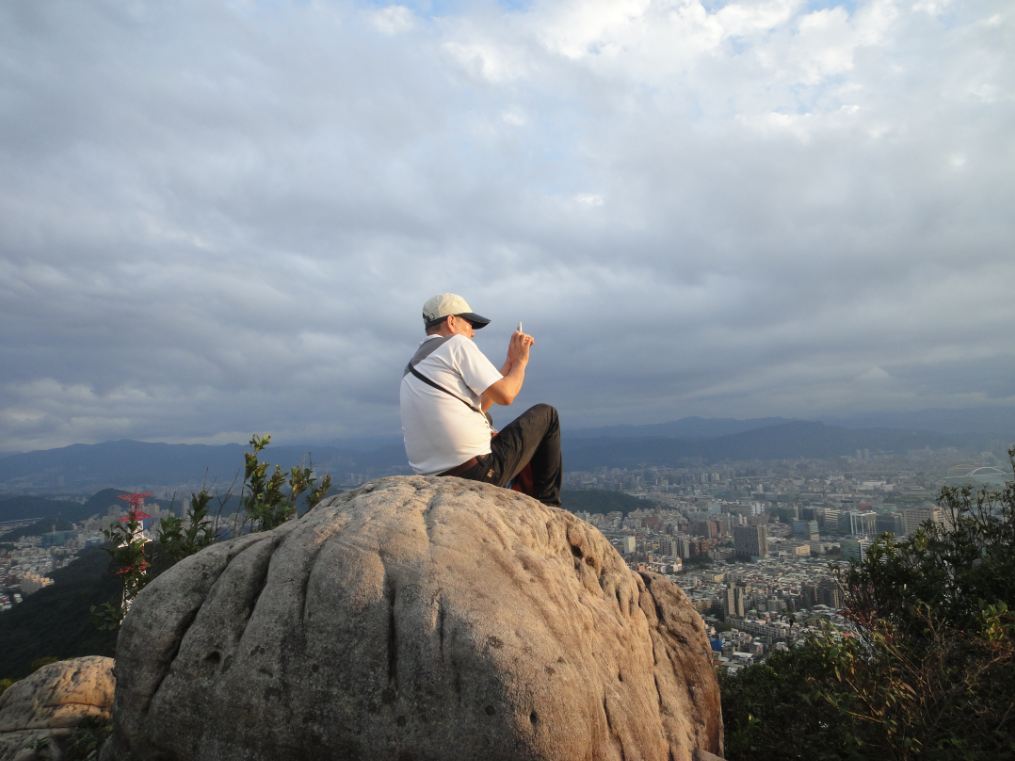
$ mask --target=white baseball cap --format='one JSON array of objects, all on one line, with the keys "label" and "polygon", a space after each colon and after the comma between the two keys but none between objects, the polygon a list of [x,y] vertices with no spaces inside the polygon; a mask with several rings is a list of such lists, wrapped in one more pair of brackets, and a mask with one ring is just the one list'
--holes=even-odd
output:
[{"label": "white baseball cap", "polygon": [[469,321],[475,329],[479,329],[487,325],[491,320],[473,312],[471,307],[465,299],[459,295],[452,293],[442,293],[431,298],[424,303],[422,311],[425,327],[429,327],[452,315],[459,316]]}]

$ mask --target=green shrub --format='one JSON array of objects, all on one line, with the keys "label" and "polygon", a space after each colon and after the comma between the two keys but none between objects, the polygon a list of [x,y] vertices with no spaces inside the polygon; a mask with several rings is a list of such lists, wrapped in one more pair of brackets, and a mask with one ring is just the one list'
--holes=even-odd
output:
[{"label": "green shrub", "polygon": [[[845,590],[846,615],[854,625],[852,636],[821,635],[794,649],[722,680],[727,757],[733,761],[760,761],[771,758],[844,759],[871,758],[988,761],[1015,756],[1015,543],[1015,480],[998,490],[944,487],[938,498],[949,514],[948,526],[926,524],[902,542],[886,534],[873,543],[863,562],[853,563],[839,576]],[[1008,454],[1015,473],[1015,447]]]}]

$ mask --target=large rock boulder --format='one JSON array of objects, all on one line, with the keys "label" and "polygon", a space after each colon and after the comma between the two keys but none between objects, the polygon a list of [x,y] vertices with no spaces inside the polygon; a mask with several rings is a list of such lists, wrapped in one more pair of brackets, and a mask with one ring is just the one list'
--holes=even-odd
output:
[{"label": "large rock boulder", "polygon": [[718,689],[703,624],[680,590],[661,576],[634,574],[597,530],[564,510],[549,508],[519,493],[456,478],[392,477],[323,502],[305,516],[276,529],[215,545],[184,561],[154,581],[137,598],[122,627],[117,649],[114,735],[105,758],[171,761],[336,759],[409,760],[631,759],[690,761],[696,750],[721,751],[721,718]]},{"label": "large rock boulder", "polygon": [[8,688],[0,697],[0,761],[56,760],[63,757],[74,732],[84,723],[102,724],[109,721],[114,695],[113,660],[107,657],[88,656],[49,664]]}]

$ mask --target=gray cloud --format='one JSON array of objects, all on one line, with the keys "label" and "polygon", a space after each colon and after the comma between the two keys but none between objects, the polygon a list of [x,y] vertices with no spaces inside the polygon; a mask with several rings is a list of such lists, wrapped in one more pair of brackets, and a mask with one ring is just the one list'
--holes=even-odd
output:
[{"label": "gray cloud", "polygon": [[397,433],[397,377],[420,334],[419,305],[435,291],[458,290],[495,321],[478,342],[499,363],[508,332],[520,318],[538,339],[521,404],[551,400],[574,423],[647,422],[690,415],[815,415],[864,410],[1015,403],[1011,248],[1015,167],[1015,63],[1008,40],[1015,21],[1006,3],[861,2],[829,7],[788,0],[736,4],[606,0],[440,8],[372,4],[10,3],[0,13],[0,158],[6,179],[0,198],[0,450],[24,449],[125,436],[180,441],[242,441],[254,430],[302,440]]}]

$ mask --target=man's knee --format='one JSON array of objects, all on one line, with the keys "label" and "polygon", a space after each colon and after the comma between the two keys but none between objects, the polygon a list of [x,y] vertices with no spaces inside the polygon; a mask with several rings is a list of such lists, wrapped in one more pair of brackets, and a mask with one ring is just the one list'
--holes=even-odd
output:
[{"label": "man's knee", "polygon": [[559,420],[557,410],[553,406],[543,403],[532,406],[524,415],[530,415],[535,418],[546,421],[546,430],[551,430],[559,426]]}]

